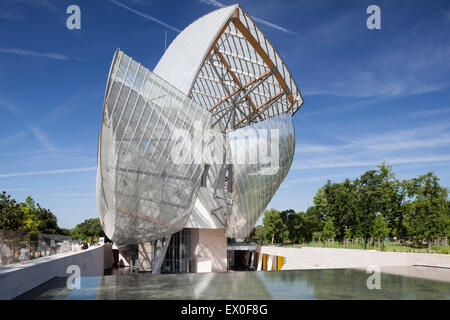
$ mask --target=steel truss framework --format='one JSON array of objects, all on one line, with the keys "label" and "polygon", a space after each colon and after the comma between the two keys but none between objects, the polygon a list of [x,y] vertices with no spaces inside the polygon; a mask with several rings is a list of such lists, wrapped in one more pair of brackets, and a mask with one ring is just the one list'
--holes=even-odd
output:
[{"label": "steel truss framework", "polygon": [[227,129],[236,129],[258,121],[262,121],[270,117],[285,113],[295,114],[304,102],[299,90],[283,61],[274,48],[251,18],[239,7],[237,7],[222,28],[213,42],[189,94],[196,101],[205,106],[209,106],[209,110],[218,120],[214,123],[222,122]]}]

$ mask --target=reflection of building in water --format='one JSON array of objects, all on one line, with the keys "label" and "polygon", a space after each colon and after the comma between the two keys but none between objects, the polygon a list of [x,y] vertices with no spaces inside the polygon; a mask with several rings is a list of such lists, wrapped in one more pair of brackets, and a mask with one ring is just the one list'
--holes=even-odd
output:
[{"label": "reflection of building in water", "polygon": [[[236,300],[293,299],[358,299],[362,300],[373,299],[450,299],[450,282],[431,280],[391,274],[381,274],[381,289],[368,290],[367,279],[370,275],[365,270],[347,269],[317,269],[315,270],[297,270],[250,272],[206,273],[185,273],[174,276],[169,274],[155,275],[140,273],[119,276],[81,277],[81,289],[70,291],[67,287],[65,278],[56,278],[24,294],[18,299],[112,299],[211,299],[223,300],[230,299]],[[415,267],[398,267],[407,270]]]},{"label": "reflection of building in water", "polygon": [[[241,272],[232,273],[181,274],[176,277],[172,277],[168,275],[151,276],[144,274],[137,274],[125,276],[106,276],[98,278],[97,299],[227,299],[246,298],[242,293],[246,293],[248,299],[272,299],[271,295],[266,288],[264,284],[255,273]],[[251,297],[247,294],[251,291]]]},{"label": "reflection of building in water", "polygon": [[142,270],[176,272],[191,272],[227,271],[227,238],[243,239],[248,235],[289,171],[294,154],[295,134],[292,119],[303,103],[299,89],[282,58],[252,18],[237,4],[210,13],[192,23],[177,36],[152,72],[118,49],[114,55],[107,83],[98,148],[97,199],[98,210],[106,235],[117,244],[138,246],[138,267]]}]

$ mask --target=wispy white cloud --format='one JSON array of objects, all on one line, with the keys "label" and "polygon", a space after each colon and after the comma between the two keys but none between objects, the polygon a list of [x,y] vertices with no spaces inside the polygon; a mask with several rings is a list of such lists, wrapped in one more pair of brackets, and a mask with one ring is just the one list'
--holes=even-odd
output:
[{"label": "wispy white cloud", "polygon": [[450,129],[450,123],[444,122],[442,123],[436,123],[432,126],[421,126],[413,128],[400,130],[395,130],[384,133],[375,133],[363,135],[357,137],[353,136],[347,137],[343,134],[339,139],[345,143],[331,145],[317,144],[296,144],[296,153],[303,154],[344,153],[354,150],[358,150],[358,152],[366,151],[381,152],[408,150],[422,148],[430,148],[445,147],[450,145],[450,132],[446,129]]},{"label": "wispy white cloud", "polygon": [[51,190],[67,190],[71,192],[75,189],[80,190],[85,190],[94,186],[85,184],[81,185],[75,185],[71,184],[73,185],[55,186],[48,186],[38,187],[34,186],[18,187],[8,187],[2,186],[0,190],[0,191],[4,190],[8,192],[25,191],[31,190],[32,192]]},{"label": "wispy white cloud", "polygon": [[[24,130],[17,132],[14,134],[9,136],[1,137],[0,138],[0,144],[3,144],[15,142],[16,140],[20,139],[26,135],[26,131],[22,131]],[[4,153],[1,154],[4,155]]]},{"label": "wispy white cloud", "polygon": [[0,53],[13,54],[19,55],[30,56],[40,57],[59,60],[65,61],[74,60],[67,56],[57,53],[46,52],[46,53],[39,52],[21,49],[19,48],[0,48]]},{"label": "wispy white cloud", "polygon": [[328,153],[337,151],[340,147],[335,145],[331,145],[313,144],[297,144],[296,147],[296,153],[308,154],[311,153]]},{"label": "wispy white cloud", "polygon": [[50,153],[53,154],[55,153],[57,149],[53,144],[48,136],[39,128],[25,120],[18,108],[13,104],[5,100],[0,98],[0,107],[2,107],[9,111],[12,115],[22,122],[25,127],[30,131],[35,138],[41,145],[45,149]]},{"label": "wispy white cloud", "polygon": [[420,117],[433,116],[450,113],[450,108],[445,108],[443,109],[435,109],[420,111],[409,112],[408,115],[408,116],[415,117]]},{"label": "wispy white cloud", "polygon": [[450,7],[449,9],[445,9],[441,7],[438,4],[438,6],[441,11],[446,17],[448,20],[449,22],[450,20]]},{"label": "wispy white cloud", "polygon": [[108,0],[111,2],[129,11],[146,19],[152,21],[161,25],[178,33],[182,31],[181,30],[152,16],[134,9],[118,1],[114,0]]},{"label": "wispy white cloud", "polygon": [[[401,97],[441,91],[450,87],[448,76],[450,72],[450,44],[448,35],[449,23],[444,9],[416,23],[412,22],[409,28],[394,29],[387,31],[382,29],[379,34],[383,39],[384,46],[366,52],[362,50],[357,60],[349,53],[336,60],[337,52],[344,53],[343,48],[347,48],[352,45],[355,39],[360,39],[361,43],[367,43],[367,30],[363,26],[359,13],[352,9],[342,15],[337,14],[313,26],[305,26],[304,31],[315,47],[327,47],[322,57],[315,60],[314,73],[308,77],[312,79],[308,81],[303,81],[302,92],[306,95],[329,95],[359,97]],[[302,43],[298,43],[296,50],[301,52],[306,46]],[[330,56],[327,52],[334,52]]]},{"label": "wispy white cloud", "polygon": [[97,167],[85,167],[87,168],[83,168],[63,169],[57,170],[37,171],[21,172],[0,174],[0,178],[5,178],[21,176],[42,175],[54,174],[75,173],[82,172],[93,171],[97,169]]},{"label": "wispy white cloud", "polygon": [[33,126],[29,126],[30,131],[32,132],[34,136],[38,141],[41,145],[43,147],[52,154],[56,154],[57,149],[54,145],[50,139],[40,128]]},{"label": "wispy white cloud", "polygon": [[42,7],[48,9],[53,12],[56,13],[60,13],[66,10],[64,6],[64,10],[59,7],[58,7],[53,4],[48,0],[1,0],[4,2],[8,2],[14,4],[18,4],[18,3],[26,5],[33,7]]},{"label": "wispy white cloud", "polygon": [[281,188],[287,188],[300,183],[309,183],[324,182],[328,180],[342,179],[343,178],[347,177],[346,175],[342,174],[331,174],[329,175],[311,176],[307,177],[288,179],[284,181],[280,187]]},{"label": "wispy white cloud", "polygon": [[201,3],[213,6],[217,8],[221,8],[226,6],[222,3],[218,1],[214,0],[197,0]]},{"label": "wispy white cloud", "polygon": [[[298,34],[286,28],[279,25],[260,18],[252,16],[252,17],[255,21],[259,23],[280,31],[285,33],[298,35]],[[222,3],[218,1],[214,0],[197,0],[201,3],[203,3],[214,7],[219,8],[225,7],[226,6]]]},{"label": "wispy white cloud", "polygon": [[380,165],[383,161],[388,165],[408,164],[421,163],[446,162],[450,161],[450,154],[447,155],[437,156],[425,156],[397,158],[389,158],[379,157],[377,160],[376,158],[369,160],[354,160],[346,158],[341,159],[337,158],[333,158],[306,160],[299,161],[291,166],[294,170],[303,169],[333,168],[356,167],[364,167]]},{"label": "wispy white cloud", "polygon": [[218,1],[214,0],[198,0],[198,2],[209,5],[214,7],[219,8],[225,7],[226,6],[222,3]]},{"label": "wispy white cloud", "polygon": [[432,126],[421,126],[413,128],[400,130],[394,130],[383,133],[375,133],[358,136],[350,136],[340,135],[341,143],[330,145],[307,143],[296,145],[296,155],[298,156],[292,167],[298,170],[328,168],[359,167],[374,166],[378,165],[385,161],[390,165],[400,164],[429,163],[446,162],[450,161],[450,154],[444,151],[449,150],[450,142],[450,124],[446,122],[436,123]]},{"label": "wispy white cloud", "polygon": [[260,18],[252,16],[252,17],[255,21],[259,23],[267,26],[272,28],[289,34],[298,35],[298,33],[291,31],[286,28],[276,24]]},{"label": "wispy white cloud", "polygon": [[19,15],[10,13],[1,13],[0,15],[0,19],[13,21],[18,22],[22,22],[26,21],[25,18]]}]

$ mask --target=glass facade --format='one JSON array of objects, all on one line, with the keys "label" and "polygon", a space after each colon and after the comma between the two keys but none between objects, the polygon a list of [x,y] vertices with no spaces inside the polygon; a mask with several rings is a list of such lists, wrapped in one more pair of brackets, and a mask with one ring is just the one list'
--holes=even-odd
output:
[{"label": "glass facade", "polygon": [[105,231],[109,238],[118,243],[137,244],[163,238],[180,230],[184,227],[198,191],[204,166],[200,163],[194,163],[187,154],[179,153],[174,156],[174,149],[178,141],[172,138],[178,129],[190,135],[195,154],[202,145],[204,132],[200,128],[209,128],[211,119],[209,112],[119,50],[115,55],[108,85],[99,140],[97,188],[98,207]]},{"label": "glass facade", "polygon": [[[291,115],[285,114],[231,132],[227,135],[231,143],[231,154],[233,162],[234,192],[233,206],[226,232],[227,237],[243,239],[248,235],[286,176],[292,163],[295,150],[295,135]],[[262,147],[265,143],[268,148]]]},{"label": "glass facade", "polygon": [[192,261],[190,245],[190,229],[185,229],[173,234],[170,241],[161,269],[161,273],[183,273],[192,271]]},{"label": "glass facade", "polygon": [[[167,239],[184,228],[225,228],[227,237],[245,239],[286,176],[293,160],[295,148],[295,136],[292,117],[303,103],[300,91],[280,55],[253,20],[239,5],[232,5],[212,12],[197,20],[180,33],[166,51],[153,72],[118,49],[114,56],[107,84],[98,149],[97,194],[97,206],[106,235],[115,242],[122,244],[136,244]],[[167,270],[184,269],[175,262],[184,260],[174,248],[163,268]],[[180,235],[171,240],[171,249],[177,245],[177,239]]]}]

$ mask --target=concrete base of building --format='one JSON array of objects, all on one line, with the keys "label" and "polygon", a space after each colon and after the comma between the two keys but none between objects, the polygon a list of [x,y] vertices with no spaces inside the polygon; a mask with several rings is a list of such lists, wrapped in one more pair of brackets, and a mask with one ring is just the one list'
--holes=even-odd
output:
[{"label": "concrete base of building", "polygon": [[[227,239],[225,236],[225,229],[188,228],[190,235],[189,237],[190,241],[190,258],[192,262],[190,272],[196,272],[200,273],[209,272],[227,272]],[[148,272],[152,271],[152,252],[153,248],[151,243],[144,243],[138,245],[138,270],[141,272]]]},{"label": "concrete base of building", "polygon": [[191,231],[191,255],[194,259],[194,272],[227,272],[227,239],[225,236],[225,229],[193,229]]}]

